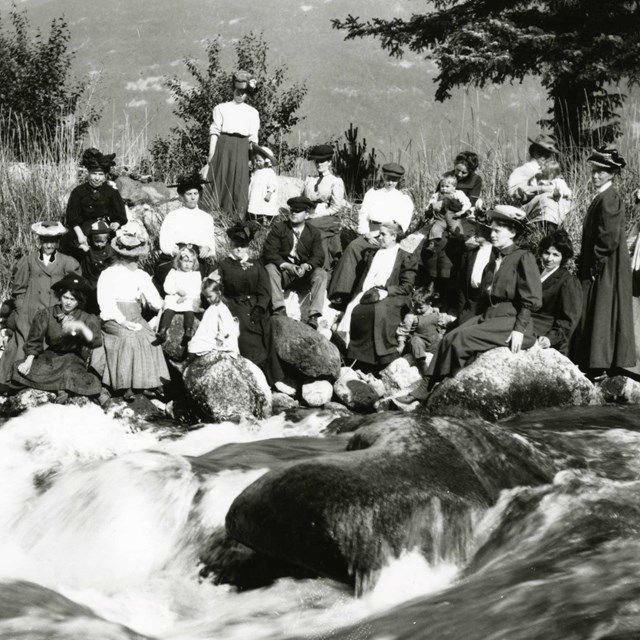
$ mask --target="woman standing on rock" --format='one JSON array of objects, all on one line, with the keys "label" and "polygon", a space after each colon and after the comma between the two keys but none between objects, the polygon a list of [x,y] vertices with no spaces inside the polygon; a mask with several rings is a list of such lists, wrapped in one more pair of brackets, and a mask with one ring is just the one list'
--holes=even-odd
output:
[{"label": "woman standing on rock", "polygon": [[537,337],[538,344],[543,348],[554,348],[563,354],[568,355],[570,339],[579,321],[582,309],[582,292],[579,281],[564,267],[573,254],[573,246],[567,233],[563,229],[545,236],[539,244],[538,251],[543,269],[541,274],[542,288],[542,307],[532,314],[534,333]]},{"label": "woman standing on rock", "polygon": [[271,293],[269,277],[261,263],[250,259],[249,246],[255,234],[255,223],[245,224],[239,223],[226,230],[231,244],[229,255],[219,263],[217,274],[221,283],[225,302],[232,314],[239,321],[239,349],[242,356],[250,360],[263,370],[268,382],[273,386],[283,379],[283,372],[274,346],[269,308],[271,301]]},{"label": "woman standing on rock", "polygon": [[431,386],[446,377],[450,377],[469,364],[481,353],[500,346],[509,346],[513,354],[530,347],[535,343],[531,313],[540,308],[542,301],[542,287],[535,257],[528,251],[517,247],[514,240],[526,230],[526,213],[518,208],[506,205],[498,205],[486,214],[491,222],[491,242],[494,248],[493,258],[485,270],[482,282],[482,296],[478,304],[479,314],[445,335],[427,371],[426,382],[408,396],[413,399],[425,399]]},{"label": "woman standing on rock", "polygon": [[573,360],[588,374],[594,376],[613,369],[634,367],[636,360],[632,305],[632,285],[631,266],[627,248],[625,230],[625,210],[623,201],[613,183],[615,178],[627,163],[614,147],[600,147],[592,153],[588,160],[592,167],[592,182],[598,192],[589,207],[584,222],[578,274],[583,293],[583,304],[582,315],[575,333],[572,349]]},{"label": "woman standing on rock", "polygon": [[103,372],[103,383],[115,391],[123,391],[125,400],[133,400],[135,390],[155,390],[170,379],[162,348],[157,343],[155,334],[140,314],[144,305],[158,311],[162,305],[162,300],[149,275],[138,267],[138,260],[149,253],[149,245],[147,235],[137,223],[132,222],[119,230],[111,243],[118,257],[116,263],[101,273],[97,287],[97,297],[103,323],[104,362],[96,363],[96,368]]},{"label": "woman standing on rock", "polygon": [[247,98],[256,88],[256,81],[249,72],[240,70],[234,73],[232,78],[233,88],[233,97],[231,101],[219,104],[213,109],[213,121],[210,127],[210,144],[208,158],[208,179],[213,185],[213,203],[204,203],[213,206],[236,218],[245,219],[248,207],[250,142],[257,144],[260,125],[260,119],[258,111],[246,103]]}]

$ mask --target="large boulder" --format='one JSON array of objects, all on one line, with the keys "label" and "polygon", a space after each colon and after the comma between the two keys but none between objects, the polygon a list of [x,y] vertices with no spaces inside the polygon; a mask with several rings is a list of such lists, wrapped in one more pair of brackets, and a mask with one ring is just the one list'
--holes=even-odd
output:
[{"label": "large boulder", "polygon": [[598,399],[603,403],[612,402],[627,404],[640,404],[640,382],[625,376],[619,375],[617,376],[605,377],[597,382],[596,386]]},{"label": "large boulder", "polygon": [[274,338],[277,354],[283,363],[297,378],[308,379],[326,378],[334,380],[339,376],[341,363],[339,349],[318,332],[307,325],[285,316],[275,316],[272,320]]},{"label": "large boulder", "polygon": [[227,514],[226,524],[228,535],[258,552],[301,567],[311,573],[339,580],[363,590],[391,557],[397,557],[405,550],[420,548],[429,561],[465,563],[474,525],[482,513],[497,500],[502,490],[523,485],[536,485],[550,482],[557,469],[550,457],[507,428],[477,420],[430,418],[417,414],[386,413],[369,416],[351,438],[346,451],[288,465],[265,474],[238,496]]},{"label": "large boulder", "polygon": [[155,205],[163,203],[173,198],[171,191],[166,185],[160,182],[155,182],[143,183],[126,176],[121,176],[116,179],[116,186],[122,198],[131,205],[148,204]]},{"label": "large boulder", "polygon": [[334,392],[339,401],[345,405],[348,409],[358,412],[369,412],[373,411],[380,397],[380,392],[382,389],[375,388],[369,381],[362,378],[359,373],[347,367],[343,367],[339,377],[334,386]]},{"label": "large boulder", "polygon": [[505,347],[491,350],[479,356],[475,362],[436,387],[426,401],[426,408],[431,415],[454,416],[475,416],[494,421],[526,411],[548,407],[587,405],[595,402],[595,387],[570,360],[555,350],[534,348],[515,354]]},{"label": "large boulder", "polygon": [[292,176],[277,176],[277,187],[276,194],[278,206],[280,208],[287,207],[287,202],[290,198],[299,196],[302,194],[304,187],[304,183],[302,179]]},{"label": "large boulder", "polygon": [[[183,343],[184,333],[184,317],[181,313],[175,315],[168,331],[166,340],[162,346],[164,352],[167,358],[175,362],[181,362],[187,354],[187,346]],[[196,317],[194,325],[194,331],[198,328],[200,321]]]},{"label": "large boulder", "polygon": [[220,352],[211,352],[192,361],[184,372],[184,386],[189,397],[202,417],[213,422],[219,422],[247,417],[265,418],[271,415],[272,396],[269,386],[262,371],[250,361],[242,357]]}]

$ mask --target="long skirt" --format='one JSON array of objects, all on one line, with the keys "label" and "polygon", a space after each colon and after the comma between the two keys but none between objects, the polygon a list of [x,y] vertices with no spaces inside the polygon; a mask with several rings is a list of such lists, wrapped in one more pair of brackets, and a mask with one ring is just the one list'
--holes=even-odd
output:
[{"label": "long skirt", "polygon": [[249,137],[238,136],[222,133],[218,137],[214,155],[209,165],[207,178],[212,184],[203,193],[203,206],[210,211],[217,208],[241,220],[247,218],[249,182]]},{"label": "long skirt", "polygon": [[88,369],[86,364],[80,356],[74,353],[57,353],[51,350],[46,350],[34,359],[29,375],[24,376],[17,369],[17,363],[14,369],[14,381],[31,388],[48,391],[65,391],[84,396],[91,396],[99,394],[101,390],[101,381],[94,372]]},{"label": "long skirt", "polygon": [[376,249],[377,245],[372,244],[362,236],[356,238],[347,246],[342,255],[334,270],[328,290],[328,297],[331,299],[337,296],[351,296],[356,283],[358,282],[360,275],[358,267],[362,262],[364,253],[369,250]]},{"label": "long skirt", "polygon": [[162,349],[159,345],[152,344],[155,340],[155,334],[141,315],[141,308],[139,302],[118,302],[118,307],[128,320],[139,324],[143,327],[137,331],[132,331],[111,320],[103,322],[103,350],[95,350],[96,356],[94,366],[98,371],[103,371],[102,381],[114,390],[129,389],[151,389],[156,388],[169,381],[170,376]]},{"label": "long skirt", "polygon": [[[516,317],[516,310],[511,302],[503,302],[486,310],[483,315],[473,317],[463,324],[445,335],[442,340],[427,372],[427,376],[432,376],[437,380],[441,378],[454,375],[461,369],[472,363],[478,355],[497,347],[508,346],[507,341],[514,328]],[[535,337],[533,333],[533,324],[531,321],[524,334],[522,349],[531,348],[535,342]]]},{"label": "long skirt", "polygon": [[325,259],[324,268],[330,271],[342,252],[342,246],[340,236],[341,222],[338,215],[328,215],[315,218],[311,218],[306,221],[308,225],[317,229],[321,235],[323,248],[325,255]]}]

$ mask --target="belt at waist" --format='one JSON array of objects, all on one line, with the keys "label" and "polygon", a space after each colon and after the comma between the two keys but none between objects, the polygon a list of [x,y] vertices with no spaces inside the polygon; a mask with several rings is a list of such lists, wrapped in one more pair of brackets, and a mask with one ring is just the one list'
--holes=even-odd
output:
[{"label": "belt at waist", "polygon": [[227,136],[241,138],[247,138],[250,136],[244,134],[236,133],[224,132],[222,132],[218,135]]}]

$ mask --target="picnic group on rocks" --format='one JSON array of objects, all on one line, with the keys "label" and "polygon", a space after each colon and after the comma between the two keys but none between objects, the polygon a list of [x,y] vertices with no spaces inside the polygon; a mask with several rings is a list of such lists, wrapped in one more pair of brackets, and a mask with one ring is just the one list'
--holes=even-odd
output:
[{"label": "picnic group on rocks", "polygon": [[[595,195],[586,213],[576,276],[565,267],[575,252],[562,224],[572,205],[572,193],[561,175],[561,155],[553,136],[542,134],[530,140],[529,160],[511,173],[507,187],[512,201],[485,209],[478,155],[463,150],[443,175],[423,214],[415,216],[413,199],[401,188],[405,169],[395,162],[382,165],[380,186],[368,190],[360,206],[356,238],[343,247],[341,232],[346,207],[344,181],[332,172],[333,145],[317,145],[308,151],[318,175],[306,179],[302,193],[288,200],[288,214],[283,218],[277,204],[278,183],[273,152],[259,144],[260,114],[247,103],[256,84],[250,74],[241,70],[233,75],[233,100],[214,107],[206,175],[196,172],[176,184],[183,206],[167,214],[159,232],[159,261],[150,274],[139,265],[154,247],[143,224],[129,218],[119,191],[107,180],[115,158],[93,149],[82,155],[87,179],[71,191],[64,221],[41,221],[32,226],[40,247],[16,263],[10,293],[0,312],[7,341],[0,363],[0,381],[4,394],[26,387],[56,392],[56,402],[65,403],[71,395],[89,396],[105,407],[116,394],[130,400],[136,392],[159,394],[170,377],[162,346],[177,315],[182,316],[184,354],[187,361],[215,351],[239,355],[258,365],[272,388],[291,393],[274,347],[272,317],[286,315],[285,296],[290,289],[308,294],[307,324],[316,330],[327,302],[340,313],[332,327],[332,339],[340,349],[345,363],[374,374],[399,357],[414,358],[424,382],[399,402],[424,399],[436,383],[455,374],[487,350],[506,345],[514,352],[534,346],[553,348],[570,357],[590,377],[635,365],[632,265],[625,229],[625,208],[615,183],[626,162],[613,146],[597,148],[588,159]],[[237,221],[226,230],[230,247],[226,256],[216,253],[215,212],[223,211]],[[536,256],[518,244],[536,226],[545,232]],[[249,248],[258,230],[267,234],[259,257]],[[161,313],[156,326],[147,323],[148,310]]]}]

